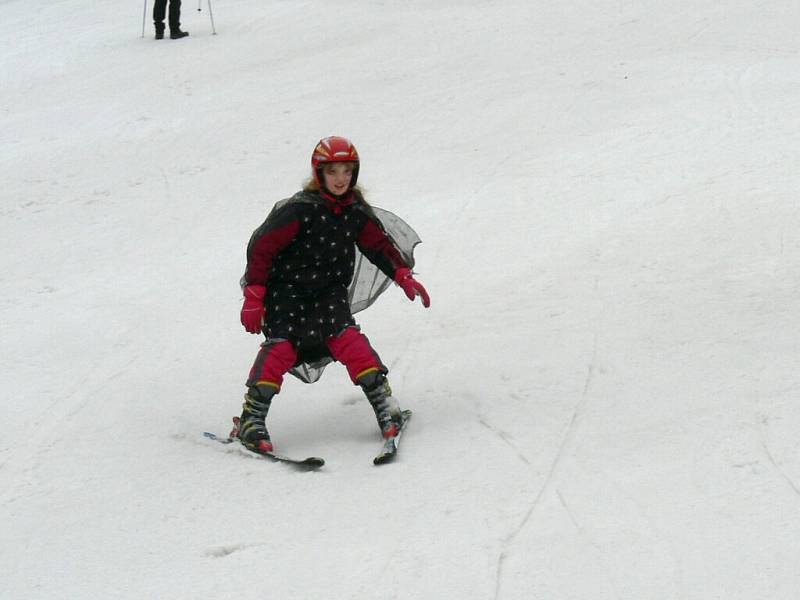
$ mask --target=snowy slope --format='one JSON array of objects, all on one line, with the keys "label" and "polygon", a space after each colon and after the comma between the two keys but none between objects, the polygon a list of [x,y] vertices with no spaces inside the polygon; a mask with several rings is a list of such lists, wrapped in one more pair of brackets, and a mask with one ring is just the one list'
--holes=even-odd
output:
[{"label": "snowy slope", "polygon": [[[797,2],[669,1],[573,2],[441,0],[437,2],[214,0],[215,37],[206,8],[184,2],[185,41],[141,39],[142,4],[114,1],[41,0],[36,10],[21,0],[0,1],[0,423],[0,599],[340,599],[794,599],[799,585],[800,489],[798,363],[800,69]],[[274,202],[300,188],[315,140],[330,133],[351,137],[362,155],[361,180],[371,201],[402,216],[420,233],[417,270],[434,303],[427,311],[394,288],[358,319],[388,366],[395,395],[416,413],[397,463],[377,469],[370,464],[379,440],[371,410],[337,364],[313,387],[288,379],[269,419],[277,447],[290,454],[324,456],[329,464],[319,473],[297,473],[204,441],[203,429],[226,432],[259,344],[238,323],[245,242]]]}]

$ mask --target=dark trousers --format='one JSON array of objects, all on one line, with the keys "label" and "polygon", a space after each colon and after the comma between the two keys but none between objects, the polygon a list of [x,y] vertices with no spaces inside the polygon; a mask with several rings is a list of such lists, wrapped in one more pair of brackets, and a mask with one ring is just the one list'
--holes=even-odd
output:
[{"label": "dark trousers", "polygon": [[[181,0],[169,0],[169,27],[171,31],[178,31],[180,28],[180,14]],[[153,17],[156,29],[163,30],[166,11],[167,0],[154,0]]]}]

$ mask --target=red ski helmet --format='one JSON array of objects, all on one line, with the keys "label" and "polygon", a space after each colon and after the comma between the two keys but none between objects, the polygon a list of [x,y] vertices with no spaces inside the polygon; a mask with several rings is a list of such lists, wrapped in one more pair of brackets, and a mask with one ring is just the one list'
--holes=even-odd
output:
[{"label": "red ski helmet", "polygon": [[350,162],[354,163],[352,178],[350,184],[351,189],[356,185],[360,165],[358,153],[354,145],[347,138],[336,136],[330,136],[320,140],[313,151],[311,160],[313,173],[317,183],[322,186],[324,182],[321,171],[325,164],[337,162]]}]

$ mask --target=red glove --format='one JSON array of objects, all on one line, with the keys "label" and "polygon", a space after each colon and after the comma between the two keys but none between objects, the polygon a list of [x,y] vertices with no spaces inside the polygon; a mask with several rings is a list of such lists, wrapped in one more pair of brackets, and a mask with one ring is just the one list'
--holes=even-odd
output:
[{"label": "red glove", "polygon": [[423,304],[426,308],[430,306],[430,299],[428,294],[422,284],[415,280],[412,275],[411,269],[403,267],[396,270],[395,275],[395,281],[403,290],[409,299],[413,301],[416,295],[420,296]]},{"label": "red glove", "polygon": [[244,294],[244,301],[240,318],[242,324],[249,333],[257,334],[261,332],[262,327],[265,315],[265,306],[264,301],[266,294],[266,286],[256,284],[246,286],[243,290]]}]

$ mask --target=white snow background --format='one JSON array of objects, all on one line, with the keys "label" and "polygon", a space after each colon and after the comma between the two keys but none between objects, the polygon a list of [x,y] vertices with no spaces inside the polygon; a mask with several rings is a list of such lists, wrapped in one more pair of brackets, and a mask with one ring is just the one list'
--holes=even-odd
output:
[{"label": "white snow background", "polygon": [[[798,341],[800,274],[800,5],[794,0],[466,1],[213,0],[214,37],[206,3],[183,2],[185,41],[153,40],[151,20],[140,38],[143,3],[115,0],[2,0],[0,10],[0,599],[291,599],[795,600],[800,589],[800,379]],[[315,386],[288,379],[267,421],[279,451],[327,458],[321,472],[300,473],[203,439],[203,430],[227,433],[259,342],[238,324],[246,241],[274,203],[300,189],[315,141],[330,134],[349,136],[360,150],[367,200],[404,217],[421,235],[416,271],[433,298],[429,311],[394,287],[357,319],[389,367],[395,396],[416,413],[394,465],[370,464],[381,443],[372,411],[341,365],[331,365]]]}]

